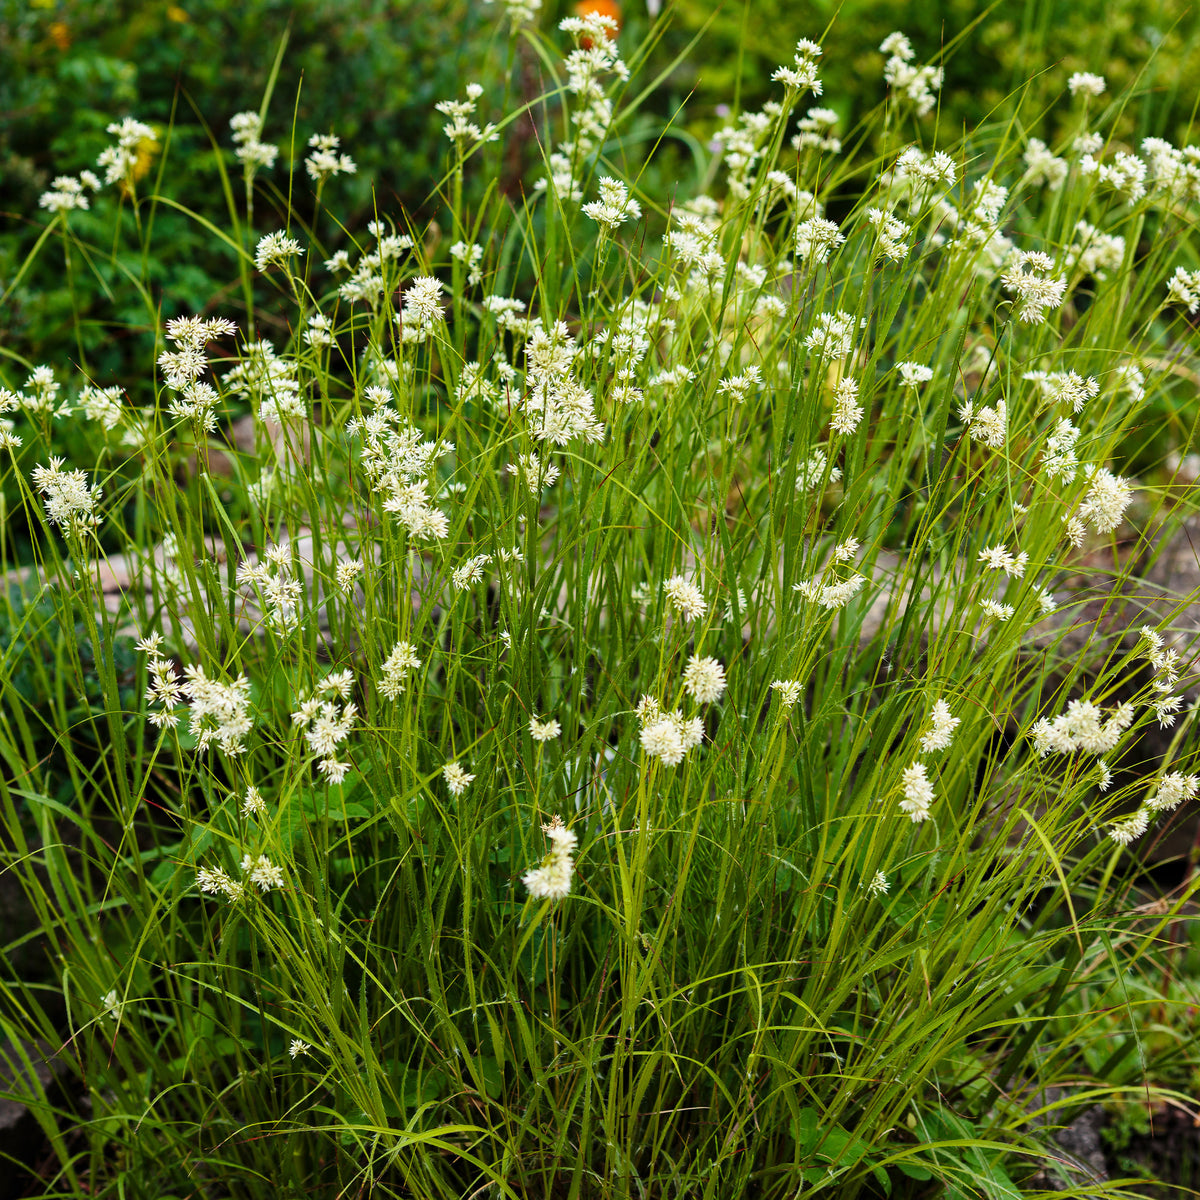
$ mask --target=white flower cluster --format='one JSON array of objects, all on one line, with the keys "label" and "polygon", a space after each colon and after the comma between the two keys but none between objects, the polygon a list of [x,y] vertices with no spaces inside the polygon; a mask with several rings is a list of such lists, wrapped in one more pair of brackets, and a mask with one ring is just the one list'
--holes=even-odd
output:
[{"label": "white flower cluster", "polygon": [[471,782],[477,777],[474,773],[468,773],[458,762],[451,762],[444,765],[442,769],[442,774],[448,789],[455,797],[462,795]]},{"label": "white flower cluster", "polygon": [[157,141],[157,134],[151,126],[126,116],[121,122],[109,124],[106,128],[107,132],[116,136],[118,144],[106,148],[97,159],[97,165],[105,169],[105,184],[120,183],[124,188],[132,189],[137,177],[139,158],[145,151],[149,151]]},{"label": "white flower cluster", "polygon": [[450,251],[451,257],[464,264],[467,270],[467,281],[469,286],[477,286],[482,283],[482,273],[480,269],[485,251],[482,245],[459,241],[451,244]]},{"label": "white flower cluster", "polygon": [[357,706],[349,698],[354,683],[352,673],[347,670],[328,675],[291,715],[293,724],[302,730],[310,752],[319,758],[318,770],[332,784],[342,783],[352,764],[337,759],[339,745],[347,739],[357,716]]},{"label": "white flower cluster", "polygon": [[[52,368],[43,365],[34,368],[25,381],[23,392],[15,392],[0,386],[0,414],[20,410],[33,414],[48,414],[56,418],[69,415],[69,406],[65,404],[56,409],[61,385],[56,381]],[[13,438],[13,445],[21,445],[21,438]]]},{"label": "white flower cluster", "polygon": [[574,869],[573,855],[577,845],[577,834],[563,826],[561,818],[556,814],[550,822],[541,827],[550,841],[551,847],[541,866],[524,873],[523,881],[531,896],[536,899],[563,899],[570,893]]},{"label": "white flower cluster", "polygon": [[963,421],[972,440],[979,441],[988,447],[994,449],[1002,448],[1005,444],[1007,425],[1007,407],[1004,399],[999,399],[994,406],[984,406],[977,411],[971,402],[964,403],[958,410],[959,419]]},{"label": "white flower cluster", "polygon": [[664,583],[663,590],[674,611],[685,620],[694,620],[704,616],[708,609],[707,601],[698,587],[683,575],[674,575]]},{"label": "white flower cluster", "polygon": [[624,182],[605,175],[599,182],[600,200],[587,203],[582,208],[582,213],[598,223],[604,232],[610,232],[627,220],[638,220],[642,212],[639,202],[630,197]]},{"label": "white flower cluster", "polygon": [[1083,468],[1084,473],[1092,482],[1075,517],[1067,522],[1067,537],[1075,545],[1082,545],[1084,534],[1083,523],[1091,524],[1096,533],[1105,534],[1114,531],[1121,524],[1125,511],[1131,503],[1134,495],[1131,484],[1122,477],[1114,476],[1107,468],[1088,465]]},{"label": "white flower cluster", "polygon": [[729,396],[733,401],[741,403],[746,400],[751,391],[761,387],[763,380],[761,369],[756,365],[749,365],[742,374],[723,378],[717,383],[717,390],[718,394]]},{"label": "white flower cluster", "polygon": [[252,179],[257,170],[274,168],[279,146],[261,141],[262,119],[257,112],[248,111],[235,114],[230,121],[233,141],[236,147],[235,156],[243,165],[247,178]]},{"label": "white flower cluster", "polygon": [[611,376],[609,399],[617,405],[639,404],[644,398],[644,392],[638,384],[641,366],[657,340],[675,329],[675,319],[664,315],[660,304],[649,304],[635,297],[627,305],[615,323],[609,322],[588,343],[587,350],[593,359],[605,361]]},{"label": "white flower cluster", "polygon": [[778,695],[782,708],[786,711],[794,707],[802,695],[803,687],[802,680],[786,680],[780,679],[772,682],[770,686]]},{"label": "white flower cluster", "polygon": [[1179,677],[1179,661],[1177,652],[1173,649],[1166,649],[1162,636],[1152,627],[1147,626],[1140,629],[1140,637],[1144,645],[1143,653],[1155,671],[1155,678],[1151,686],[1158,696],[1151,702],[1161,729],[1175,725],[1176,714],[1182,706],[1182,697],[1172,694]]},{"label": "white flower cluster", "polygon": [[399,641],[382,664],[380,677],[376,685],[379,693],[389,700],[395,700],[403,693],[407,675],[410,671],[419,670],[422,664],[415,651],[415,647],[404,641]]},{"label": "white flower cluster", "polygon": [[1060,189],[1067,177],[1069,170],[1069,165],[1066,159],[1053,154],[1044,142],[1036,138],[1030,138],[1023,156],[1026,166],[1024,181],[1032,186],[1046,185],[1052,192]]},{"label": "white flower cluster", "polygon": [[428,338],[435,326],[445,323],[445,315],[441,300],[442,282],[433,276],[422,276],[414,279],[404,293],[401,311],[395,314],[395,322],[402,327],[402,339],[404,343],[422,343]]},{"label": "white flower cluster", "polygon": [[1167,304],[1175,304],[1186,308],[1189,315],[1195,315],[1200,305],[1200,271],[1189,272],[1181,267],[1177,267],[1168,283]]},{"label": "white flower cluster", "polygon": [[916,68],[912,63],[915,53],[908,38],[901,32],[893,32],[881,43],[880,50],[890,56],[884,66],[884,79],[891,86],[904,94],[915,106],[917,116],[926,116],[936,104],[935,92],[940,89],[944,80],[944,70],[927,65]]},{"label": "white flower cluster", "polygon": [[388,293],[390,285],[385,275],[387,264],[398,259],[413,248],[412,237],[387,232],[381,222],[371,222],[368,228],[379,239],[376,248],[362,254],[352,269],[348,250],[340,250],[324,263],[326,269],[332,272],[351,271],[350,277],[337,288],[339,297],[348,302],[365,301],[376,307]]},{"label": "white flower cluster", "polygon": [[157,359],[167,387],[175,393],[168,406],[168,413],[175,418],[190,421],[194,434],[214,432],[216,426],[215,409],[221,398],[215,388],[201,378],[210,365],[204,351],[208,342],[217,338],[233,336],[237,331],[234,322],[220,318],[203,319],[194,316],[171,319],[167,323],[166,339],[176,346],[174,350],[164,351]]},{"label": "white flower cluster", "polygon": [[698,282],[713,281],[724,276],[726,265],[725,257],[720,251],[718,242],[719,226],[712,214],[693,211],[693,206],[684,205],[672,210],[670,215],[671,227],[663,236],[663,245],[669,252],[674,263],[689,271]]},{"label": "white flower cluster", "polygon": [[467,99],[463,101],[453,100],[440,101],[435,106],[436,111],[451,119],[443,128],[444,135],[454,144],[456,152],[461,156],[474,146],[498,140],[499,135],[494,124],[488,124],[482,129],[468,118],[474,115],[479,98],[483,95],[484,89],[480,84],[474,82],[467,84],[466,93]]},{"label": "white flower cluster", "polygon": [[1100,281],[1106,280],[1108,271],[1120,269],[1124,260],[1126,244],[1123,236],[1105,234],[1084,219],[1076,222],[1075,239],[1063,254],[1064,267],[1070,272],[1077,272],[1082,276],[1089,275]]},{"label": "white flower cluster", "polygon": [[270,342],[262,340],[246,346],[236,366],[224,375],[223,381],[230,391],[249,400],[258,402],[260,419],[282,423],[286,418],[302,418],[307,415],[297,376],[298,367],[295,360],[277,355]]},{"label": "white flower cluster", "polygon": [[640,740],[643,750],[653,758],[657,758],[665,765],[674,766],[682,762],[688,752],[703,741],[703,720],[698,715],[686,720],[678,709],[668,713],[664,712],[656,699],[645,694],[635,709],[641,725]]},{"label": "white flower cluster", "polygon": [[276,544],[266,547],[260,562],[246,561],[239,564],[236,573],[236,582],[244,587],[253,587],[266,605],[268,624],[278,632],[284,633],[298,627],[300,614],[299,603],[302,592],[301,582],[293,574],[293,567],[290,547],[286,544]]},{"label": "white flower cluster", "polygon": [[282,888],[284,884],[283,871],[276,865],[272,864],[269,858],[264,854],[252,856],[247,853],[242,858],[240,866],[244,876],[264,893],[276,888]]},{"label": "white flower cluster", "polygon": [[723,694],[726,688],[726,678],[723,666],[715,658],[692,655],[684,670],[684,692],[698,704],[710,704],[716,702]]},{"label": "white flower cluster", "polygon": [[596,419],[592,392],[575,377],[575,364],[580,351],[565,322],[559,321],[549,330],[536,328],[526,345],[526,390],[521,402],[521,410],[530,417],[530,431],[537,439],[562,446],[577,438],[587,443],[596,443],[604,438],[604,425]]},{"label": "white flower cluster", "polygon": [[121,401],[123,389],[118,386],[99,388],[89,384],[80,390],[78,401],[87,419],[99,422],[106,431],[110,431],[119,423],[123,411]]},{"label": "white flower cluster", "polygon": [[254,726],[250,714],[250,682],[243,674],[230,683],[224,684],[208,677],[202,667],[190,664],[184,668],[185,681],[178,689],[189,705],[189,734],[196,739],[196,749],[202,751],[215,744],[228,756],[240,755],[246,752],[245,738]]},{"label": "white flower cluster", "polygon": [[736,125],[722,127],[714,136],[714,146],[721,149],[730,196],[736,199],[748,199],[756,183],[755,169],[782,114],[782,108],[777,102],[767,102],[761,111],[741,113]]},{"label": "white flower cluster", "polygon": [[64,460],[51,455],[48,466],[37,465],[32,470],[31,477],[34,487],[41,493],[48,520],[66,533],[81,536],[99,526],[102,520],[95,511],[96,502],[102,494],[100,486],[90,486],[83,470],[62,471]]},{"label": "white flower cluster", "polygon": [[1160,778],[1158,792],[1147,804],[1154,812],[1173,811],[1182,803],[1195,797],[1200,786],[1200,777],[1194,774],[1188,775],[1175,772]]},{"label": "white flower cluster", "polygon": [[528,725],[531,737],[536,743],[544,743],[558,738],[561,734],[561,723],[555,719],[548,719],[544,721],[533,715],[530,720]]},{"label": "white flower cluster", "polygon": [[253,855],[246,853],[239,864],[244,880],[235,880],[222,868],[201,867],[197,872],[197,885],[201,891],[208,894],[223,895],[227,900],[238,901],[245,898],[247,883],[257,886],[264,893],[283,887],[285,882],[282,869],[263,854]]},{"label": "white flower cluster", "polygon": [[1065,417],[1058,421],[1053,432],[1048,436],[1042,452],[1042,467],[1049,476],[1056,477],[1063,483],[1069,483],[1074,480],[1079,465],[1076,453],[1076,444],[1080,436],[1080,431]]},{"label": "white flower cluster", "polygon": [[1082,93],[1086,97],[1097,97],[1103,94],[1106,89],[1106,80],[1102,75],[1086,72],[1074,72],[1067,83],[1072,96]]},{"label": "white flower cluster", "polygon": [[797,491],[814,491],[823,487],[828,483],[838,483],[842,477],[842,470],[835,466],[831,467],[828,456],[823,449],[814,448],[810,456],[798,465],[795,486]]},{"label": "white flower cluster", "polygon": [[452,583],[455,589],[461,591],[483,580],[483,568],[492,561],[492,556],[488,554],[479,554],[467,560],[452,572]]},{"label": "white flower cluster", "polygon": [[911,209],[919,209],[925,205],[935,189],[946,191],[954,186],[958,173],[954,158],[942,151],[936,151],[930,156],[916,146],[908,146],[899,155],[889,181],[890,189],[900,198],[906,198]]},{"label": "white flower cluster", "polygon": [[560,468],[552,462],[545,460],[535,453],[524,453],[519,455],[517,463],[509,464],[508,473],[522,478],[530,495],[535,498],[539,497],[543,488],[552,487],[561,475]]},{"label": "white flower cluster", "polygon": [[[792,138],[792,146],[798,150],[813,149],[826,153],[838,154],[843,146],[840,139],[833,135],[833,130],[839,119],[837,111],[821,107],[812,107],[807,110],[807,115],[796,122],[799,133]],[[793,191],[796,187],[789,178],[785,176]]]},{"label": "white flower cluster", "polygon": [[39,199],[39,206],[53,213],[75,210],[87,210],[89,206],[89,197],[84,190],[85,186],[97,191],[101,185],[100,180],[90,171],[84,170],[78,178],[71,176],[58,176],[53,180],[50,190],[42,194]]},{"label": "white flower cluster", "polygon": [[1142,150],[1148,162],[1153,192],[1161,194],[1165,205],[1200,201],[1200,147],[1188,146],[1180,150],[1161,138],[1149,137],[1142,141]]},{"label": "white flower cluster", "polygon": [[1099,391],[1099,382],[1093,377],[1083,378],[1074,371],[1048,373],[1044,371],[1037,370],[1026,372],[1022,377],[1027,381],[1034,382],[1045,404],[1069,403],[1074,413],[1080,413],[1087,401],[1096,397]]},{"label": "white flower cluster", "polygon": [[1011,578],[1022,578],[1029,560],[1027,552],[1021,552],[1014,556],[1003,543],[992,547],[986,547],[978,554],[978,560],[991,570],[1001,570]]},{"label": "white flower cluster", "polygon": [[946,749],[950,746],[954,732],[962,720],[953,716],[948,704],[940,699],[933,704],[929,719],[929,724],[920,741],[921,752],[929,753]]},{"label": "white flower cluster", "polygon": [[136,650],[149,656],[148,667],[149,681],[145,697],[149,703],[162,706],[149,713],[149,720],[157,727],[175,727],[178,719],[173,710],[183,701],[183,691],[174,664],[159,652],[163,641],[161,634],[156,632],[139,640],[136,645]]},{"label": "white flower cluster", "polygon": [[1150,819],[1160,813],[1173,811],[1182,803],[1195,797],[1200,786],[1200,777],[1175,772],[1161,777],[1156,794],[1141,805],[1137,811],[1128,817],[1109,826],[1108,837],[1122,845],[1128,845],[1147,830]]},{"label": "white flower cluster", "polygon": [[893,262],[902,262],[910,253],[910,246],[906,240],[911,233],[911,226],[901,220],[890,209],[873,207],[867,209],[867,220],[876,231],[875,256]]},{"label": "white flower cluster", "polygon": [[1015,607],[989,598],[980,599],[980,607],[986,615],[997,621],[1003,622],[1008,620],[1015,614]]},{"label": "white flower cluster", "polygon": [[1079,167],[1085,175],[1095,175],[1099,182],[1116,193],[1125,203],[1134,204],[1146,195],[1147,164],[1136,156],[1125,152],[1117,152],[1109,163],[1100,163],[1090,154],[1082,156]]},{"label": "white flower cluster", "polygon": [[499,330],[510,333],[518,340],[527,340],[534,329],[534,323],[527,311],[528,307],[525,301],[492,293],[483,300],[483,309],[493,316]]},{"label": "white flower cluster", "polygon": [[305,160],[305,169],[312,180],[320,186],[330,177],[340,174],[353,174],[357,172],[357,167],[352,158],[344,153],[339,153],[340,139],[332,133],[328,134],[313,134],[308,141],[308,145],[312,152]]},{"label": "white flower cluster", "polygon": [[382,504],[384,511],[393,513],[413,538],[424,541],[444,538],[449,530],[448,517],[433,505],[429,490],[429,476],[434,471],[437,457],[454,452],[454,443],[426,441],[415,427],[401,423],[394,409],[382,405],[367,416],[353,418],[346,426],[349,436],[362,435],[363,443],[359,457],[374,492],[384,497]]},{"label": "white flower cluster", "polygon": [[844,243],[846,239],[835,223],[820,217],[815,217],[798,224],[795,234],[795,249],[798,259],[805,264],[818,265],[826,262],[831,251]]},{"label": "white flower cluster", "polygon": [[897,369],[899,373],[902,387],[915,391],[924,383],[930,382],[933,378],[934,373],[931,367],[911,362],[902,362],[897,364]]},{"label": "white flower cluster", "polygon": [[839,564],[852,561],[859,548],[858,540],[852,538],[834,547],[831,558],[820,574],[793,585],[793,590],[798,592],[806,601],[814,603],[827,610],[835,610],[843,607],[866,585],[867,577],[852,571],[846,579],[838,579],[835,572]]},{"label": "white flower cluster", "polygon": [[990,177],[974,180],[971,191],[966,200],[965,218],[973,225],[990,230],[999,221],[1001,212],[1008,196],[1008,190],[997,184]]},{"label": "white flower cluster", "polygon": [[821,45],[806,39],[801,39],[797,44],[792,65],[782,65],[775,70],[771,76],[772,80],[783,83],[787,89],[795,91],[808,90],[818,96],[822,94],[823,86],[817,75],[817,60],[822,54]]},{"label": "white flower cluster", "polygon": [[328,317],[318,312],[309,317],[304,334],[305,343],[315,348],[333,345],[333,325]]},{"label": "white flower cluster", "polygon": [[570,139],[560,143],[548,157],[549,174],[535,182],[535,190],[552,192],[561,200],[583,200],[578,177],[589,154],[602,144],[612,120],[613,106],[606,89],[614,83],[629,79],[629,69],[616,52],[614,38],[619,28],[616,19],[606,14],[592,12],[580,17],[563,18],[558,29],[571,35],[576,46],[565,58],[566,90],[577,99],[570,117],[574,132]]},{"label": "white flower cluster", "polygon": [[256,269],[260,272],[265,272],[273,266],[288,267],[290,258],[302,256],[305,252],[298,240],[280,230],[263,236],[256,245],[255,260]]},{"label": "white flower cluster", "polygon": [[1149,826],[1149,810],[1143,805],[1135,813],[1124,819],[1109,826],[1107,831],[1110,838],[1121,845],[1128,845],[1146,832]]},{"label": "white flower cluster", "polygon": [[245,885],[239,880],[235,880],[222,868],[201,867],[197,872],[196,882],[200,890],[205,893],[224,896],[231,901],[241,900],[245,895]]},{"label": "white flower cluster", "polygon": [[967,255],[972,271],[988,279],[994,278],[1012,250],[1012,241],[1002,233],[999,224],[1000,213],[1007,199],[1008,191],[988,178],[975,180],[970,191],[962,199],[961,210],[944,197],[933,201],[933,210],[939,219],[939,231],[931,235],[931,244],[938,245],[946,238],[941,229],[953,232],[954,236],[945,243],[950,247],[960,249]]},{"label": "white flower cluster", "polygon": [[855,431],[864,413],[864,409],[858,402],[859,385],[854,379],[847,377],[839,381],[834,390],[834,401],[830,422],[831,430],[836,434],[847,436]]},{"label": "white flower cluster", "polygon": [[[921,823],[930,818],[932,805],[936,797],[924,763],[918,759],[905,768],[901,776],[901,787],[903,794],[899,807],[915,823]],[[951,745],[954,732],[961,722],[960,718],[954,717],[948,704],[939,698],[932,706],[926,728],[920,739],[919,746],[922,753],[933,753],[945,750]]]},{"label": "white flower cluster", "polygon": [[[518,26],[524,23],[534,21],[542,5],[542,0],[501,0],[504,6],[506,14],[512,23],[512,30],[514,35]],[[496,0],[483,0],[484,4],[492,5]]]},{"label": "white flower cluster", "polygon": [[1056,265],[1051,256],[1039,251],[1017,251],[1012,253],[1009,266],[1002,278],[1004,289],[1015,297],[1017,319],[1024,323],[1037,323],[1043,321],[1047,310],[1061,306],[1066,293],[1066,281],[1055,273]]},{"label": "white flower cluster", "polygon": [[816,354],[831,358],[839,358],[847,356],[851,352],[856,322],[852,315],[839,310],[834,313],[821,313],[816,316],[811,330],[804,340],[805,347]]},{"label": "white flower cluster", "polygon": [[1133,722],[1135,713],[1132,705],[1122,703],[1106,717],[1102,709],[1089,701],[1075,700],[1069,703],[1067,712],[1052,719],[1041,717],[1033,725],[1028,736],[1038,756],[1044,757],[1052,753],[1067,754],[1077,751],[1097,755],[1110,753]]},{"label": "white flower cluster", "polygon": [[932,805],[937,796],[928,777],[925,765],[919,761],[915,761],[902,772],[901,786],[903,791],[903,798],[900,802],[900,809],[908,815],[914,823],[920,823],[930,818]]},{"label": "white flower cluster", "polygon": [[265,816],[267,809],[266,804],[257,787],[250,785],[247,789],[240,808],[242,815],[248,818]]}]

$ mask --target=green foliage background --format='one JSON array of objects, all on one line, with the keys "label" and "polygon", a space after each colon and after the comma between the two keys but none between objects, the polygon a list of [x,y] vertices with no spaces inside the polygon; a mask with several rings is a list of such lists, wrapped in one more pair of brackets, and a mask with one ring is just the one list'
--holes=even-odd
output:
[{"label": "green foliage background", "polygon": [[715,6],[703,0],[680,0],[681,26],[689,31],[707,27],[705,53],[691,60],[689,73],[676,78],[695,90],[696,115],[730,99],[739,89],[745,107],[758,107],[771,93],[770,75],[792,42],[805,36],[820,40],[824,48],[821,72],[826,91],[820,102],[838,110],[848,128],[877,103],[884,57],[877,46],[894,29],[907,33],[920,61],[942,61],[947,73],[938,117],[950,136],[1011,111],[1010,99],[1028,87],[1042,108],[1062,92],[1072,71],[1091,71],[1107,77],[1109,98],[1136,83],[1140,100],[1126,111],[1117,133],[1131,140],[1154,134],[1183,144],[1192,139],[1197,103],[1195,80],[1200,72],[1200,17],[1195,6],[1183,0],[1152,0],[1138,4],[1097,0],[1014,0],[1010,3],[979,3],[974,0],[936,0],[930,3],[875,0],[797,4],[784,0],[748,0]]},{"label": "green foliage background", "polygon": [[[350,5],[330,0],[195,0],[182,4],[120,0],[3,0],[0,17],[0,291],[6,291],[46,220],[36,201],[54,176],[90,167],[107,141],[106,124],[128,114],[164,128],[174,115],[169,168],[195,210],[218,222],[225,218],[211,139],[229,149],[228,118],[260,103],[281,38],[289,40],[263,136],[281,144],[281,165],[270,177],[284,191],[288,159],[298,160],[309,132],[334,130],[360,166],[356,177],[339,180],[339,210],[360,225],[374,207],[421,216],[441,148],[436,100],[455,94],[485,40],[499,36],[494,10],[476,0],[368,0]],[[1105,73],[1111,96],[1138,82],[1117,129],[1132,142],[1151,133],[1183,144],[1192,138],[1200,70],[1200,19],[1183,0],[1130,4],[1043,2],[991,6],[964,0],[901,4],[879,0],[797,4],[787,0],[729,0],[715,7],[704,0],[681,0],[655,54],[664,67],[700,33],[704,49],[675,70],[653,103],[658,111],[678,112],[677,125],[706,137],[725,122],[723,105],[758,108],[770,93],[770,73],[798,36],[823,37],[824,103],[839,110],[847,134],[877,104],[883,59],[877,44],[895,28],[909,33],[920,61],[934,61],[944,46],[947,76],[937,120],[951,137],[989,117],[1004,121],[1023,87],[1033,91],[1035,113],[1061,93],[1071,70]],[[150,335],[144,307],[102,262],[69,281],[50,255],[43,255],[6,301],[2,343],[1,376],[18,385],[26,363],[78,364],[97,384],[127,383]],[[159,209],[149,278],[165,317],[236,303],[234,263],[201,228],[178,213]],[[645,32],[650,18],[640,0],[627,0],[623,16],[632,41]],[[540,68],[533,56],[514,67],[514,87],[532,94]],[[82,239],[110,223],[100,211],[75,218]],[[544,27],[572,10],[561,0],[543,6]]]},{"label": "green foliage background", "polygon": [[[0,208],[7,219],[0,240],[0,291],[6,290],[45,221],[37,199],[54,176],[94,166],[110,122],[129,114],[163,129],[175,112],[168,170],[195,211],[219,221],[226,215],[209,134],[229,150],[228,120],[234,113],[259,107],[281,39],[291,33],[263,135],[281,145],[281,161],[301,157],[309,133],[335,131],[360,166],[357,176],[339,181],[339,210],[361,225],[374,206],[419,206],[441,150],[435,100],[454,93],[472,38],[489,15],[463,0],[423,0],[419,3],[370,0],[349,5],[321,0],[209,0],[181,5],[131,0],[5,0],[0,30]],[[236,266],[205,231],[181,215],[160,208],[149,277],[162,302],[163,317],[209,310],[237,285]],[[128,363],[145,352],[146,312],[130,289],[122,290],[101,262],[74,299],[84,313],[82,341],[90,375],[99,384],[127,383]],[[47,254],[5,305],[4,345],[31,363],[78,362],[70,289]],[[81,238],[110,225],[104,196],[78,222]],[[286,191],[286,174],[279,168],[272,174]],[[22,367],[7,363],[4,374],[20,375]],[[288,154],[294,114],[297,144]],[[266,229],[272,219],[265,211],[257,217]],[[103,291],[115,283],[112,301]]]}]

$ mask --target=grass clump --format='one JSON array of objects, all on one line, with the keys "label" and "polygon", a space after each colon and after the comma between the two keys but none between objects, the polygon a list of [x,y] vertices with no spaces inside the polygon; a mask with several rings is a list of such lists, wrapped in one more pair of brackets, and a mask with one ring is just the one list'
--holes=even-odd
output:
[{"label": "grass clump", "polygon": [[[1169,1003],[1152,987],[1167,927],[1185,918],[1192,880],[1147,924],[1128,883],[1129,846],[1195,795],[1186,649],[1173,643],[1174,606],[1138,587],[1183,500],[1164,456],[1187,445],[1185,318],[1199,285],[1180,248],[1193,231],[1200,175],[1192,148],[1107,145],[1104,81],[1064,78],[1071,133],[1047,147],[1013,124],[946,139],[935,125],[939,74],[900,33],[887,40],[889,89],[866,125],[839,135],[820,95],[821,45],[801,41],[762,111],[734,114],[691,178],[651,189],[661,130],[644,123],[646,46],[625,48],[604,16],[570,18],[544,37],[510,1],[494,52],[459,96],[439,103],[449,146],[438,222],[419,227],[386,205],[335,254],[329,196],[354,159],[329,131],[293,129],[288,157],[266,140],[271,106],[240,116],[220,154],[230,228],[203,224],[237,264],[221,307],[161,321],[149,275],[127,274],[155,329],[152,402],[130,404],[118,384],[32,364],[5,388],[4,469],[30,529],[32,603],[10,606],[10,620],[82,631],[39,670],[39,703],[2,677],[6,871],[22,883],[49,951],[50,975],[4,980],[0,1012],[9,1035],[58,1046],[75,1079],[65,1098],[32,1097],[54,1155],[44,1172],[50,1195],[279,1194],[554,1197],[1038,1196],[1055,1166],[1043,1119],[1146,1088],[1140,1014]],[[57,182],[39,255],[61,244],[68,270],[153,246],[153,213],[189,205],[137,165],[155,130],[128,118],[100,165],[109,177]],[[122,196],[111,244],[82,243],[74,216],[103,187]],[[290,161],[287,221],[256,227],[258,188]],[[65,420],[91,422],[95,460],[85,471],[54,454]],[[512,146],[537,155],[511,190],[494,187]],[[545,93],[521,96],[529,59],[541,64]],[[1166,753],[1150,757],[1145,729],[1172,729]]]}]

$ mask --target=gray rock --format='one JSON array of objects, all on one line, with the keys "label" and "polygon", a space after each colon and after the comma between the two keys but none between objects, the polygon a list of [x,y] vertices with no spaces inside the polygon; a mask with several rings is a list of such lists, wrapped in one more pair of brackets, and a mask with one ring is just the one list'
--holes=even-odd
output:
[{"label": "gray rock", "polygon": [[[1053,1142],[1060,1152],[1045,1164],[1033,1181],[1034,1185],[1048,1190],[1061,1191],[1106,1183],[1109,1178],[1101,1134],[1106,1118],[1103,1107],[1093,1106],[1080,1114],[1068,1124],[1053,1131]],[[1049,1087],[1035,1096],[1028,1107],[1035,1109],[1060,1104],[1070,1096],[1063,1088]],[[1055,1122],[1055,1113],[1035,1116],[1031,1123],[1036,1127],[1052,1126]]]},{"label": "gray rock", "polygon": [[38,1186],[37,1168],[54,1154],[29,1102],[40,1103],[44,1097],[51,1105],[61,1099],[62,1089],[69,1072],[69,1063],[46,1042],[20,1039],[0,1043],[0,1157],[6,1165],[0,1173],[0,1200],[13,1200],[17,1197],[39,1194],[29,1189]]}]

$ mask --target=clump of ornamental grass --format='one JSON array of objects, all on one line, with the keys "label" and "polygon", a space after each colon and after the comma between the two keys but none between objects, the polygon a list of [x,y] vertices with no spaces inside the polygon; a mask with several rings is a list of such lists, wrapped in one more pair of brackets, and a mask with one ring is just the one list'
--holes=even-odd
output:
[{"label": "clump of ornamental grass", "polygon": [[[2,391],[4,465],[37,532],[35,583],[86,636],[107,703],[79,715],[80,648],[62,646],[53,691],[70,788],[52,797],[19,697],[2,681],[7,869],[25,885],[50,952],[48,980],[3,982],[4,1029],[60,1048],[73,1076],[64,1098],[28,1094],[53,1149],[54,1194],[148,1196],[181,1189],[274,1195],[281,1179],[336,1195],[794,1197],[1034,1195],[1056,1166],[1043,1121],[1147,1086],[1138,1053],[1101,1053],[1113,1011],[1134,1046],[1144,1011],[1121,988],[1131,963],[1154,975],[1156,936],[1196,889],[1191,879],[1149,931],[1135,921],[1125,879],[1137,848],[1195,796],[1191,649],[1174,636],[1171,605],[1120,599],[1167,529],[1176,493],[1135,478],[1127,459],[1134,434],[1178,385],[1199,284],[1176,250],[1200,203],[1200,154],[1151,140],[1139,152],[1104,141],[1112,111],[1091,77],[1062,81],[1077,127],[1060,146],[1006,127],[950,138],[935,123],[941,69],[893,34],[873,125],[845,132],[821,99],[820,44],[801,41],[763,111],[735,113],[695,175],[654,191],[638,52],[598,14],[535,31],[536,3],[504,4],[511,53],[536,45],[551,83],[545,97],[515,107],[497,62],[439,108],[448,150],[436,228],[386,208],[334,250],[338,178],[355,167],[333,132],[281,129],[270,106],[237,116],[219,152],[241,285],[205,312],[154,323],[154,404],[131,405],[121,384],[73,377],[67,363],[40,366]],[[184,201],[135,178],[136,147],[156,130],[127,119],[94,174],[60,178],[43,199],[51,233],[76,250],[72,213],[113,192],[113,213]],[[509,140],[532,120],[541,152],[509,195],[467,186],[498,172]],[[1078,647],[1078,578],[1105,590],[1118,617]],[[63,421],[85,421],[101,449],[87,471],[53,454]],[[140,703],[125,701],[110,648],[136,641]],[[1148,728],[1172,731],[1166,756],[1150,759],[1137,739]],[[296,199],[270,226],[267,195]],[[288,164],[270,138],[308,148]]]}]

